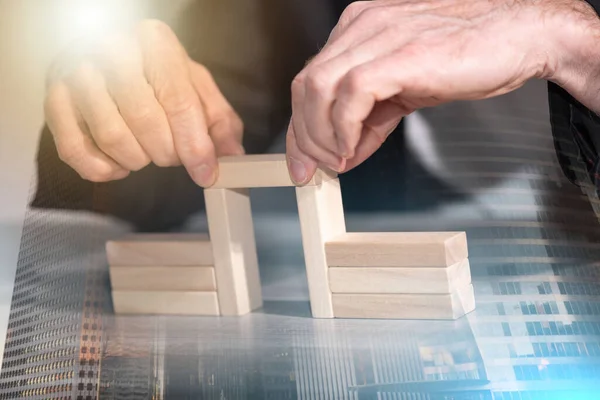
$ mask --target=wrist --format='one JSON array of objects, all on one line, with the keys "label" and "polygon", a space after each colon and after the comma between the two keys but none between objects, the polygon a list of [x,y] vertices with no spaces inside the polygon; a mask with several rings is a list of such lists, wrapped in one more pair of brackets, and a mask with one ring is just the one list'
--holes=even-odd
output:
[{"label": "wrist", "polygon": [[542,32],[540,36],[543,45],[540,47],[545,54],[546,59],[539,77],[554,82],[569,92],[579,101],[595,111],[600,111],[600,98],[596,95],[600,89],[600,18],[594,9],[587,3],[582,0],[553,0],[546,3],[542,6],[541,15]]}]

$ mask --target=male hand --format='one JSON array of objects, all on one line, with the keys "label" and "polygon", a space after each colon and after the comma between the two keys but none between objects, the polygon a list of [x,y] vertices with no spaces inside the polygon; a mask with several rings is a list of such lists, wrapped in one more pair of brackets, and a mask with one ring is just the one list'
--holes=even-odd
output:
[{"label": "male hand", "polygon": [[204,187],[212,185],[218,175],[216,156],[242,154],[244,150],[241,145],[243,126],[240,119],[220,92],[207,69],[191,60],[170,28],[161,22],[148,20],[140,23],[131,35],[117,35],[106,39],[84,57],[80,57],[67,68],[50,75],[45,110],[47,123],[53,135],[60,158],[74,169],[84,178],[96,182],[122,179],[132,171],[140,170],[151,162],[164,167],[183,164],[195,182]]},{"label": "male hand", "polygon": [[520,87],[530,78],[555,78],[567,83],[575,81],[564,76],[559,78],[555,73],[569,51],[564,45],[577,36],[573,32],[587,28],[571,16],[577,13],[598,19],[591,7],[579,0],[520,1],[506,0],[380,0],[355,2],[346,9],[323,49],[297,76],[292,84],[292,98],[293,114],[287,136],[288,165],[294,182],[301,184],[309,180],[319,164],[342,173],[360,164],[378,149],[402,118],[417,109],[452,101],[482,99],[503,94]]}]

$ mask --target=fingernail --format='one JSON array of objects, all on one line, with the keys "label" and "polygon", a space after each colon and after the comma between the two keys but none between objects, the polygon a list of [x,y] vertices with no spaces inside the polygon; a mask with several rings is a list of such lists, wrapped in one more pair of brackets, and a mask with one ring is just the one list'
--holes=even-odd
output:
[{"label": "fingernail", "polygon": [[195,182],[201,186],[206,187],[212,185],[214,182],[214,169],[207,164],[202,164],[194,168],[191,172],[192,178]]},{"label": "fingernail", "polygon": [[299,161],[295,159],[290,157],[290,171],[292,178],[297,185],[305,182],[307,173],[304,164]]},{"label": "fingernail", "polygon": [[326,166],[330,169],[336,172],[341,172],[341,163],[339,163],[336,165],[327,163]]},{"label": "fingernail", "polygon": [[338,142],[338,149],[340,157],[347,159],[351,158],[350,150],[346,145],[344,142]]}]

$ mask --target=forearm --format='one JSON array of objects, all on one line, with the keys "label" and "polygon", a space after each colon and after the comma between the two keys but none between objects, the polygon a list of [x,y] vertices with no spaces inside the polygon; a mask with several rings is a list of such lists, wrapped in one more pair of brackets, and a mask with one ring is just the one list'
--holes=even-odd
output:
[{"label": "forearm", "polygon": [[[546,34],[540,40],[546,43],[547,63],[542,77],[559,85],[569,92],[574,98],[594,112],[600,113],[600,19],[597,13],[591,5],[581,0],[558,0],[547,3],[547,8],[542,14],[542,20]],[[600,0],[598,6],[600,11]]]}]

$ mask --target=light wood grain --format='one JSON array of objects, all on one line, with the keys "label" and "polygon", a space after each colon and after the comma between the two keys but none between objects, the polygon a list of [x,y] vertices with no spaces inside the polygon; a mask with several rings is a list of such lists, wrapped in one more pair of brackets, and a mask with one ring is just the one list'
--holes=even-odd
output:
[{"label": "light wood grain", "polygon": [[115,314],[160,315],[174,315],[219,316],[219,306],[216,292],[191,292],[141,291],[112,291],[112,297]]},{"label": "light wood grain", "polygon": [[221,315],[243,315],[262,306],[262,298],[254,231],[251,210],[249,194],[247,189],[206,189],[204,193],[209,230],[213,250],[215,271]]},{"label": "light wood grain", "polygon": [[[248,188],[271,187],[288,187],[295,186],[289,175],[285,154],[263,154],[259,155],[228,156],[219,158],[218,162],[219,172],[218,177],[211,189],[222,188]],[[318,169],[314,176],[305,186],[319,185],[323,182],[337,178],[337,173],[329,170]]]},{"label": "light wood grain", "polygon": [[323,183],[321,186],[313,186],[297,187],[296,190],[303,246],[308,282],[312,314],[314,318],[333,318],[333,311],[328,280],[328,269],[325,252],[325,242],[345,232],[345,221],[339,180],[335,179]]},{"label": "light wood grain", "polygon": [[334,314],[336,318],[394,319],[434,319],[451,320],[459,318],[475,309],[474,287],[470,284],[450,294],[333,294],[333,302]]},{"label": "light wood grain", "polygon": [[107,242],[106,247],[108,262],[111,265],[158,266],[208,266],[213,265],[213,259],[212,248],[207,234],[136,234]]},{"label": "light wood grain", "polygon": [[362,267],[366,266],[381,267],[446,267],[457,263],[468,257],[466,234],[462,232],[366,232],[362,233],[350,232],[329,240],[325,245],[328,265],[343,267]]},{"label": "light wood grain", "polygon": [[138,290],[147,291],[216,291],[216,285],[214,268],[205,266],[166,266],[110,266],[109,271],[112,290],[127,290],[134,291]]},{"label": "light wood grain", "polygon": [[428,293],[433,294],[448,294],[471,283],[469,261],[466,259],[449,267],[436,268],[424,267],[413,268],[409,267],[329,267],[329,282],[332,293],[360,293],[383,294],[393,293],[420,294]]}]

